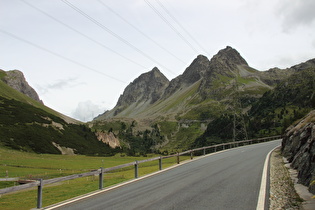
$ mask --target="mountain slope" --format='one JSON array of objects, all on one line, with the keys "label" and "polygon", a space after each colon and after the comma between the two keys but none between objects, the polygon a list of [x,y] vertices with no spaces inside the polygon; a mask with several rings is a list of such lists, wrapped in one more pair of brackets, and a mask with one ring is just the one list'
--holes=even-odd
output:
[{"label": "mountain slope", "polygon": [[160,99],[165,89],[169,85],[169,80],[160,72],[158,68],[155,67],[150,71],[141,75],[126,87],[123,94],[119,98],[117,104],[114,109],[106,113],[102,116],[95,118],[100,120],[112,117],[116,117],[123,116],[134,117],[153,104]]},{"label": "mountain slope", "polygon": [[[42,101],[39,99],[38,95],[34,89],[30,86],[28,84],[24,77],[23,73],[19,71],[16,70],[12,71],[4,71],[0,69],[0,96],[2,96],[9,99],[13,99],[21,102],[29,104],[36,107],[44,110],[47,112],[57,116],[69,123],[73,123],[77,124],[82,123],[79,121],[74,119],[60,113],[44,105]],[[22,89],[26,87],[26,90]],[[28,95],[24,93],[29,93],[29,95]],[[14,84],[19,83],[16,85]]]},{"label": "mountain slope", "polygon": [[8,85],[14,89],[35,100],[39,102],[42,102],[39,97],[37,93],[27,82],[22,72],[17,70],[13,70],[5,72],[6,71],[0,70],[0,75],[2,75],[0,79],[6,83]]},{"label": "mountain slope", "polygon": [[[287,69],[290,72],[294,72],[288,77],[282,80],[275,88],[264,93],[263,96],[253,103],[250,110],[244,114],[245,116],[245,122],[248,134],[251,138],[260,137],[282,134],[288,126],[305,115],[310,111],[315,108],[315,59],[314,59]],[[194,142],[192,147],[200,147],[214,143],[219,143],[223,141],[230,141],[233,137],[233,115],[228,113],[221,116],[209,123],[205,132]],[[271,70],[272,74],[279,74],[273,70]]]},{"label": "mountain slope", "polygon": [[[43,105],[43,103],[39,100],[35,100],[22,93],[23,91],[23,86],[21,86],[21,92],[11,87],[3,81],[3,77],[7,76],[6,72],[0,71],[0,78],[0,146],[3,146],[24,151],[43,153],[64,154],[64,151],[71,151],[71,154],[107,155],[113,154],[114,150],[107,145],[99,141],[91,130],[81,123],[63,115]],[[69,123],[71,122],[75,122],[77,124]]]},{"label": "mountain slope", "polygon": [[[161,86],[154,86],[159,92],[158,96],[153,99],[151,85],[155,84],[156,78],[153,77],[152,84],[147,82],[145,75],[151,75],[153,70],[140,76],[127,86],[114,109],[106,112],[95,119],[91,124],[104,124],[108,128],[111,123],[115,122],[126,123],[127,127],[134,121],[131,134],[140,138],[145,130],[159,129],[161,140],[158,144],[151,143],[151,149],[168,150],[189,149],[194,143],[195,139],[202,135],[207,127],[208,123],[214,122],[218,119],[225,115],[229,121],[233,120],[229,116],[234,115],[236,100],[239,105],[239,112],[245,113],[252,108],[252,105],[266,92],[273,89],[275,86],[301,68],[277,69],[272,69],[268,71],[262,72],[250,67],[244,58],[233,48],[228,46],[220,51],[210,59],[202,55],[197,56],[182,74]],[[113,129],[117,135],[126,131],[120,127],[117,130]],[[127,146],[129,141],[127,137],[122,137],[121,141],[125,141]],[[159,72],[160,78],[164,76]],[[100,126],[94,129],[102,129]],[[129,96],[138,96],[133,98]]]}]

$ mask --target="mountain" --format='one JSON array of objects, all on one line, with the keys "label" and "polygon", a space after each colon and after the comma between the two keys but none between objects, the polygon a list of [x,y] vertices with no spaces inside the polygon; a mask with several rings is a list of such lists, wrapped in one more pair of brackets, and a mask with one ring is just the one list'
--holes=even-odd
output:
[{"label": "mountain", "polygon": [[[248,135],[252,138],[262,137],[283,134],[287,127],[304,116],[310,111],[315,108],[315,59],[313,59],[285,70],[289,72],[289,76],[284,77],[274,88],[264,93],[259,99],[252,103],[251,107],[248,111],[244,112],[245,120],[245,124],[247,129]],[[215,142],[219,143],[223,141],[229,141],[233,138],[232,134],[233,126],[233,115],[227,113],[209,123],[205,132],[201,136],[197,138],[193,144],[196,147],[201,147]],[[280,75],[284,73],[273,69],[266,72],[260,72],[264,74],[270,71],[272,75]]]},{"label": "mountain", "polygon": [[205,56],[199,55],[183,73],[169,82],[163,74],[155,68],[149,72],[141,75],[130,84],[126,88],[123,94],[121,95],[115,108],[95,118],[95,120],[102,120],[112,118],[120,118],[149,119],[154,120],[158,118],[165,117],[172,120],[176,119],[189,120],[203,120],[217,114],[220,110],[213,111],[210,114],[209,108],[215,109],[223,103],[226,106],[227,101],[233,98],[234,84],[237,81],[242,97],[249,101],[253,101],[262,96],[265,91],[272,89],[274,84],[286,77],[291,72],[288,70],[278,70],[286,73],[273,74],[273,70],[262,75],[259,71],[249,67],[247,63],[236,50],[228,46],[225,49],[221,50],[210,60]]},{"label": "mountain", "polygon": [[0,69],[0,73],[2,76],[2,81],[14,89],[24,94],[37,101],[42,103],[37,93],[28,83],[25,79],[25,78],[22,72],[18,70],[4,71]]},{"label": "mountain", "polygon": [[[260,71],[250,67],[238,51],[228,46],[209,59],[202,55],[197,56],[181,75],[169,81],[159,70],[155,77],[153,72],[157,72],[157,68],[143,74],[128,85],[114,108],[97,117],[91,123],[92,127],[97,124],[97,130],[103,126],[112,130],[116,135],[125,134],[136,136],[142,139],[144,131],[156,132],[158,129],[161,140],[157,143],[151,143],[151,149],[163,151],[169,151],[187,149],[196,144],[195,140],[202,136],[207,139],[206,130],[213,126],[215,122],[224,126],[233,124],[233,115],[237,109],[239,116],[244,115],[247,124],[256,117],[254,109],[262,105],[261,97],[273,90],[284,81],[289,81],[304,70],[314,67],[314,59],[287,69],[274,68],[267,71]],[[215,129],[211,139],[232,138],[231,126],[228,130]],[[254,130],[260,135],[264,134],[263,128],[258,126]],[[122,135],[120,140],[125,142],[130,149],[126,135]],[[304,101],[305,97],[310,97],[308,92],[296,100]],[[216,135],[221,130],[221,134],[228,134],[225,136]],[[252,118],[246,117],[250,111]],[[294,97],[299,96],[290,90]],[[276,132],[265,132],[269,135]],[[117,122],[125,126],[117,126]],[[251,131],[249,135],[255,135]]]},{"label": "mountain", "polygon": [[145,73],[141,75],[126,87],[123,93],[119,98],[117,104],[113,110],[106,112],[105,116],[99,116],[98,119],[103,119],[117,116],[118,115],[127,115],[131,117],[135,116],[140,113],[145,109],[160,99],[165,89],[169,85],[169,80],[160,72],[158,68],[154,67],[150,72]]},{"label": "mountain", "polygon": [[[252,107],[248,114],[254,119],[252,122],[250,127],[252,131],[257,133],[262,130],[266,134],[277,134],[283,132],[286,127],[296,120],[301,118],[311,110],[315,108],[315,58],[299,65],[291,67],[295,72],[287,78],[282,80],[275,88],[265,93]],[[307,69],[303,67],[308,66]]]},{"label": "mountain", "polygon": [[100,155],[112,155],[115,150],[111,149],[108,145],[98,140],[94,132],[84,124],[78,121],[65,116],[47,107],[42,103],[34,89],[28,85],[21,71],[8,71],[8,72],[0,70],[0,125],[0,146],[24,151],[40,153],[65,154],[77,154]]}]

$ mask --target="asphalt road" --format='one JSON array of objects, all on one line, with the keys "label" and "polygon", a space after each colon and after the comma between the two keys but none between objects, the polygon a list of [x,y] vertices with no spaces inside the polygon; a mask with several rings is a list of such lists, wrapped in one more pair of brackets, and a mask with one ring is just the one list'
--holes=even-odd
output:
[{"label": "asphalt road", "polygon": [[209,156],[184,164],[172,169],[109,191],[57,208],[66,210],[89,209],[111,209],[116,210],[125,209],[160,209],[199,209],[197,210],[206,209],[223,210],[228,209],[251,210],[256,209],[264,163],[267,153],[280,144],[280,140],[248,146],[233,149]]}]

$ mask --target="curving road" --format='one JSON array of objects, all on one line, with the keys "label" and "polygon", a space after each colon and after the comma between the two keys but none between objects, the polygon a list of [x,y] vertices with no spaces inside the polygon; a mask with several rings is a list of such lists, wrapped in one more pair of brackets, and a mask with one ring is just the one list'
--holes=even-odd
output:
[{"label": "curving road", "polygon": [[270,142],[236,148],[201,158],[155,175],[97,195],[69,204],[56,208],[65,210],[76,209],[91,209],[95,210],[100,209],[111,209],[115,210],[126,209],[159,209],[157,210],[166,209],[212,209],[216,210],[223,209],[230,209],[251,210],[256,209],[264,163],[267,153],[280,144],[280,140]]}]

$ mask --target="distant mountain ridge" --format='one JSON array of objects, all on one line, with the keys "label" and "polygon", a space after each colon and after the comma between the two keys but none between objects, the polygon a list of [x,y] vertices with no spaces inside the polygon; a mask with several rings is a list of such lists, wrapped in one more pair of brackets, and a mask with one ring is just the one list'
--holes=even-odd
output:
[{"label": "distant mountain ridge", "polygon": [[110,110],[95,118],[95,120],[100,120],[112,118],[134,118],[139,119],[156,118],[167,115],[171,120],[176,117],[185,118],[184,114],[197,109],[202,112],[199,108],[207,104],[211,105],[215,101],[223,103],[231,98],[233,93],[233,83],[236,79],[243,96],[253,100],[262,96],[265,91],[272,89],[275,84],[287,77],[294,72],[292,69],[278,70],[276,69],[264,72],[251,68],[239,52],[231,47],[227,46],[226,48],[221,50],[209,60],[206,56],[199,55],[183,73],[170,81],[155,67],[154,69],[141,75],[125,88],[124,92],[120,97],[114,109]]}]

